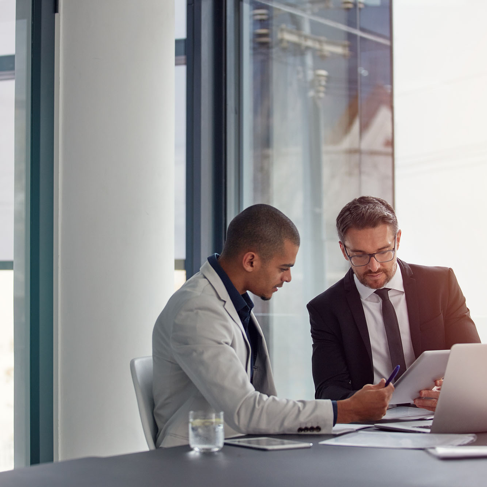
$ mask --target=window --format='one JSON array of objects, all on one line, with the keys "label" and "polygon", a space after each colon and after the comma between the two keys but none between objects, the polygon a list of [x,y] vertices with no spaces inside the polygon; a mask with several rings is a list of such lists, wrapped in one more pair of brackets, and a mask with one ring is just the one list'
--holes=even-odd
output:
[{"label": "window", "polygon": [[14,365],[13,342],[13,263],[14,199],[14,120],[15,84],[15,0],[0,1],[0,471],[13,468],[13,399],[14,395],[13,384],[13,369]]},{"label": "window", "polygon": [[240,53],[241,93],[240,146],[241,182],[240,209],[256,203],[267,203],[277,207],[293,220],[300,231],[302,244],[293,273],[293,282],[285,286],[267,303],[255,297],[255,312],[268,340],[278,393],[283,397],[314,398],[314,388],[311,373],[311,342],[306,303],[343,276],[349,267],[339,251],[335,226],[336,216],[345,203],[362,194],[373,194],[393,202],[393,161],[390,8],[389,2],[302,1],[288,2],[244,0],[242,4]]},{"label": "window", "polygon": [[[483,258],[475,259],[466,249],[487,239],[487,231],[483,221],[487,204],[485,185],[487,178],[487,142],[483,122],[487,107],[485,92],[487,73],[482,61],[482,54],[487,47],[487,38],[482,22],[487,9],[487,3],[479,1],[469,4],[454,2],[442,5],[441,22],[438,22],[438,2],[411,0],[396,0],[394,4],[394,78],[395,82],[394,97],[396,124],[396,208],[403,233],[400,255],[407,261],[419,264],[447,266],[453,268],[466,299],[481,339],[487,341],[487,303],[485,296],[484,276],[487,272],[487,264]],[[414,37],[410,36],[414,25]],[[473,11],[466,6],[475,6]]]},{"label": "window", "polygon": [[185,262],[186,252],[186,48],[186,0],[175,0],[175,27],[176,49],[175,86],[175,289],[179,288],[186,280]]}]

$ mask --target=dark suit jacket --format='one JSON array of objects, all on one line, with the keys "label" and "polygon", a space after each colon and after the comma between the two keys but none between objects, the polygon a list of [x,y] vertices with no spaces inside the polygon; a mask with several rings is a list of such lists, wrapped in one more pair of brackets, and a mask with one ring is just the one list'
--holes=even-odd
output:
[{"label": "dark suit jacket", "polygon": [[[370,340],[364,312],[359,293],[354,282],[352,268],[344,278],[308,303],[313,343],[312,369],[316,392],[316,398],[337,400],[347,398],[366,384],[373,383],[374,377]],[[475,325],[471,318],[463,295],[452,269],[441,267],[430,267],[408,264],[397,259],[402,271],[412,342],[416,358],[425,350],[449,349],[454,344],[480,342]]]}]

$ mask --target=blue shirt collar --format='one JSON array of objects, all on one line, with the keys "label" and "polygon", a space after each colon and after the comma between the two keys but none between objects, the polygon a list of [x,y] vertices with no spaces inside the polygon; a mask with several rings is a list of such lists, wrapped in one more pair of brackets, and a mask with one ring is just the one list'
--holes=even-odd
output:
[{"label": "blue shirt collar", "polygon": [[241,318],[242,312],[250,314],[250,312],[253,308],[254,304],[247,292],[241,295],[237,290],[232,282],[226,273],[220,265],[218,261],[219,254],[215,254],[208,257],[208,261],[213,268],[215,270],[222,281],[237,312]]}]

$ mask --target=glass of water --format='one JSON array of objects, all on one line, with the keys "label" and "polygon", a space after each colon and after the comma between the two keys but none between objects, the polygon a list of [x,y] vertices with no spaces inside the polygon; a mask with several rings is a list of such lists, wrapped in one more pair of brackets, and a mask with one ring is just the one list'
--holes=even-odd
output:
[{"label": "glass of water", "polygon": [[218,451],[223,447],[224,437],[224,427],[223,412],[205,411],[190,411],[189,416],[189,442],[192,449],[199,452],[214,452]]}]

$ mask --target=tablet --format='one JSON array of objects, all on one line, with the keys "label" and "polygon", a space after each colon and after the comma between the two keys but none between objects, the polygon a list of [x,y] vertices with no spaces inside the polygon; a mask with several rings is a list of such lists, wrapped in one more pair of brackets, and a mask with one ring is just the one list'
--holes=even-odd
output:
[{"label": "tablet", "polygon": [[308,448],[312,447],[312,443],[295,441],[282,439],[278,439],[267,437],[260,437],[256,438],[230,439],[224,441],[226,445],[237,446],[262,450],[282,450],[287,449]]},{"label": "tablet", "polygon": [[444,377],[449,356],[451,350],[438,350],[434,351],[424,351],[418,358],[406,371],[394,385],[395,389],[391,399],[390,404],[394,404],[413,403],[415,398],[419,397],[419,391],[423,389],[431,389],[434,385],[434,380]]}]

